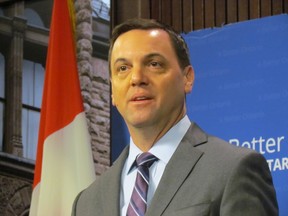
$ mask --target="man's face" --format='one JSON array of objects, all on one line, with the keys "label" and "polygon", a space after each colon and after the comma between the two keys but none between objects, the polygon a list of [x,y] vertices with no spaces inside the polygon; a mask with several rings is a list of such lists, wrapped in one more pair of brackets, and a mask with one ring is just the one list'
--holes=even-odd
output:
[{"label": "man's face", "polygon": [[165,31],[158,29],[150,30],[132,30],[125,33],[118,37],[114,44],[112,51],[110,64],[111,68],[112,100],[112,104],[115,105],[127,124],[128,128],[135,127],[133,128],[153,127],[160,128],[177,118],[185,108],[185,94],[191,91],[194,78],[193,69],[189,66],[182,71],[180,67],[174,50],[171,43],[169,36]]}]

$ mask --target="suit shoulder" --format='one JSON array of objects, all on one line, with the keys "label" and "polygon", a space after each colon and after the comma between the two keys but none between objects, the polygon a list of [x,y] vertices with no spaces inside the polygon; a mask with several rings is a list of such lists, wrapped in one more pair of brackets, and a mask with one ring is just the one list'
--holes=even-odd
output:
[{"label": "suit shoulder", "polygon": [[209,150],[215,152],[213,153],[218,152],[224,154],[229,153],[235,155],[245,155],[256,154],[260,154],[260,153],[252,149],[247,148],[243,147],[236,146],[220,138],[213,136],[208,136],[206,147],[204,147],[204,149]]},{"label": "suit shoulder", "polygon": [[192,122],[191,126],[187,133],[185,137],[186,141],[188,142],[198,149],[204,152],[204,153],[208,153],[219,154],[224,156],[228,154],[228,153],[234,155],[243,155],[255,153],[258,154],[255,150],[250,149],[236,146],[218,137],[208,134],[197,125],[196,123]]},{"label": "suit shoulder", "polygon": [[254,157],[258,158],[261,162],[266,161],[263,155],[256,151],[252,149],[241,147],[236,146],[218,137],[208,134],[204,131],[196,124],[194,123],[188,132],[185,137],[187,142],[189,143],[198,150],[202,151],[204,153],[203,156],[208,163],[210,162],[213,168],[213,164],[225,167],[230,167],[237,166],[236,164],[240,163],[240,161],[244,160],[251,157],[254,158]]}]

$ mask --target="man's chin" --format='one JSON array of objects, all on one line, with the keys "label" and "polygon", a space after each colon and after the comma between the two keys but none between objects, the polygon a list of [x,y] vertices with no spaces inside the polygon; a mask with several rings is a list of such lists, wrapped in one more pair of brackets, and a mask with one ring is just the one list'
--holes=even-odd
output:
[{"label": "man's chin", "polygon": [[154,123],[155,124],[152,119],[148,118],[150,119],[146,119],[140,118],[142,119],[135,119],[128,124],[129,125],[134,128],[141,129],[150,128],[148,127],[153,127]]}]

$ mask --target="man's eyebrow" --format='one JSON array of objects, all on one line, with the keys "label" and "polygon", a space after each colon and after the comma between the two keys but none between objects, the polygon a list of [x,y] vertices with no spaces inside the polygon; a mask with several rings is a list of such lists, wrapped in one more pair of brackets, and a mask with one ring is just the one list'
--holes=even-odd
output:
[{"label": "man's eyebrow", "polygon": [[160,57],[165,59],[165,58],[162,54],[158,53],[150,53],[146,55],[145,58],[151,58],[156,57]]},{"label": "man's eyebrow", "polygon": [[125,62],[129,61],[125,58],[118,58],[114,61],[114,65],[118,63],[119,62]]},{"label": "man's eyebrow", "polygon": [[[166,59],[162,54],[158,53],[150,53],[146,55],[145,54],[144,59],[147,59],[155,57],[160,57],[164,59]],[[129,60],[125,58],[119,57],[121,58],[117,58],[114,62],[113,65],[115,65],[120,62],[121,63],[125,62],[129,62]]]}]

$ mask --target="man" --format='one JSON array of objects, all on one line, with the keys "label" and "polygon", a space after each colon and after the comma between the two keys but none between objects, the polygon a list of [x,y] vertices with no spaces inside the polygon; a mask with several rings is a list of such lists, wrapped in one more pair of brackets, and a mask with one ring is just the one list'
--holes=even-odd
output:
[{"label": "man", "polygon": [[[238,148],[224,141],[205,133],[194,123],[190,121],[186,114],[185,94],[191,92],[194,80],[194,72],[189,60],[189,56],[186,44],[181,37],[173,31],[170,27],[152,20],[133,19],[125,22],[114,29],[112,37],[109,55],[109,65],[111,73],[112,95],[112,104],[116,106],[126,123],[131,137],[129,146],[125,148],[112,167],[76,198],[73,208],[73,215],[96,215],[107,216],[126,215],[169,216],[201,215],[246,216],[271,216],[278,215],[278,208],[272,180],[266,161],[260,154],[248,149]],[[143,170],[141,165],[136,162],[143,152],[149,152],[149,159],[154,160]]]}]

